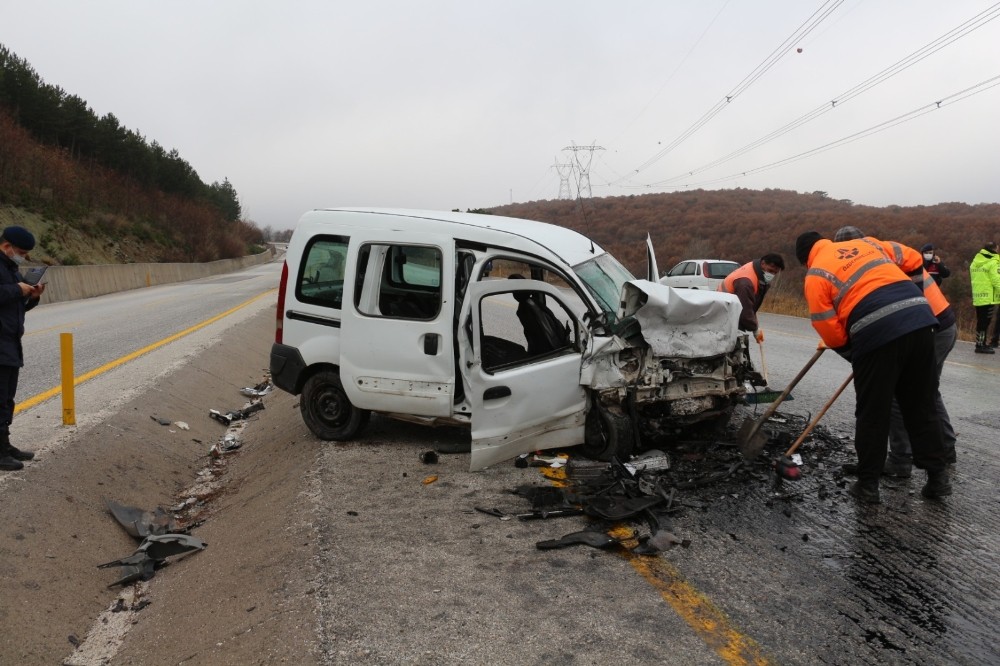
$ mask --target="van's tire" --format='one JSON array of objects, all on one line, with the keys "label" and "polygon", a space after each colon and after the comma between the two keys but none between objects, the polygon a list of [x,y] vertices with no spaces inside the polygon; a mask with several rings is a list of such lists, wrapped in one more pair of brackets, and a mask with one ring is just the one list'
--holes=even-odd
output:
[{"label": "van's tire", "polygon": [[578,448],[585,457],[599,461],[609,461],[614,457],[625,463],[630,457],[634,447],[634,432],[632,422],[628,417],[616,414],[605,408],[595,401],[593,408],[587,414],[585,426],[585,442]]},{"label": "van's tire", "polygon": [[319,439],[340,441],[353,439],[368,423],[370,412],[356,408],[350,401],[344,390],[338,372],[331,370],[323,370],[314,374],[305,382],[300,399],[300,410],[305,424]]}]

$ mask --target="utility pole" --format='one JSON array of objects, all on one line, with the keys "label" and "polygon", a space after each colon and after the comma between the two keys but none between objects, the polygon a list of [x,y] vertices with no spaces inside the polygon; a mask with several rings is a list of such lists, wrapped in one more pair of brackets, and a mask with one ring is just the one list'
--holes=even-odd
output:
[{"label": "utility pole", "polygon": [[[574,167],[577,174],[577,199],[590,198],[592,194],[590,179],[590,169],[594,151],[599,150],[604,150],[604,148],[593,143],[588,146],[578,146],[572,141],[571,145],[561,149],[564,151],[571,151]],[[580,157],[583,152],[587,153],[585,157]]]},{"label": "utility pole", "polygon": [[568,200],[572,199],[572,193],[570,184],[570,180],[573,174],[574,165],[571,163],[559,163],[557,158],[553,166],[560,178],[560,182],[558,200]]}]

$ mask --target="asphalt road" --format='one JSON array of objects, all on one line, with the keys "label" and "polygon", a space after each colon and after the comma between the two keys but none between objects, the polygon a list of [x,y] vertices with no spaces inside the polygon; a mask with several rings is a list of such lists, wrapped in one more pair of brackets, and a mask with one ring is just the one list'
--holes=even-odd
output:
[{"label": "asphalt road", "polygon": [[[301,545],[310,554],[309,595],[298,600],[312,608],[316,641],[285,657],[293,663],[487,663],[602,664],[625,660],[638,663],[939,664],[995,664],[1000,651],[993,627],[1000,618],[997,481],[1000,471],[994,451],[1000,417],[995,398],[1000,388],[1000,356],[976,356],[968,343],[959,343],[946,364],[941,388],[959,436],[954,495],[941,503],[920,498],[921,472],[908,480],[883,480],[883,505],[863,508],[847,495],[839,464],[851,460],[853,391],[849,388],[823,419],[823,438],[803,444],[803,480],[776,485],[769,463],[784,447],[776,440],[754,464],[725,480],[680,493],[672,531],[687,543],[653,557],[579,547],[541,552],[533,544],[587,527],[584,517],[530,521],[506,520],[475,511],[477,506],[515,513],[527,509],[527,502],[510,491],[521,485],[547,487],[553,482],[536,468],[520,469],[505,463],[470,474],[467,454],[444,454],[436,467],[419,463],[420,452],[462,444],[467,435],[451,429],[431,430],[376,417],[357,443],[317,443],[300,423],[292,397],[279,393],[249,428],[267,429],[269,443],[309,458],[309,473],[296,481],[314,537]],[[74,332],[78,375],[184,330],[265,292],[277,282],[278,263],[237,275],[39,308],[30,313],[21,401],[58,384],[58,332]],[[783,387],[810,358],[818,340],[805,320],[763,314],[766,362],[771,387]],[[780,410],[791,433],[824,403],[850,371],[849,365],[828,351],[793,392],[795,399]],[[100,393],[157,391],[142,357],[102,375]],[[722,436],[706,453],[663,442],[675,459],[716,464],[739,454]],[[269,331],[262,305],[252,320],[265,337],[245,357],[239,371],[265,366]],[[156,361],[190,373],[189,336],[167,345]],[[51,431],[30,419],[53,411],[53,400],[18,417],[15,431],[45,438]],[[248,550],[254,550],[254,518],[232,514],[216,517],[242,527]],[[644,529],[642,522],[600,526],[624,537]],[[256,461],[253,474],[267,476],[279,462]],[[94,421],[115,415],[90,406],[83,417]],[[211,604],[189,607],[211,626]],[[756,413],[749,406],[735,415],[734,424]],[[214,663],[205,655],[192,663]],[[183,567],[201,566],[193,557]]]}]

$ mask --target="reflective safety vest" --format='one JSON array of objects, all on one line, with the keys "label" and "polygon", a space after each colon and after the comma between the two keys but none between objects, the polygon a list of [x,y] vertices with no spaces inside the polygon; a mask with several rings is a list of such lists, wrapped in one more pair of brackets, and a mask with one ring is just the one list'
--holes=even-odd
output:
[{"label": "reflective safety vest", "polygon": [[750,280],[755,294],[759,293],[759,279],[753,261],[741,266],[730,273],[719,286],[717,290],[733,294],[735,293],[734,282],[738,279],[746,278]]},{"label": "reflective safety vest", "polygon": [[[812,324],[828,347],[837,348],[845,346],[869,327],[878,332],[878,344],[899,336],[886,333],[885,326],[894,320],[884,321],[911,308],[923,308],[927,317],[918,316],[906,322],[907,332],[913,324],[928,318],[930,326],[935,323],[926,299],[903,271],[911,272],[922,268],[922,257],[914,250],[898,244],[868,237],[836,243],[825,239],[817,242],[810,253],[804,287]],[[874,292],[891,285],[899,286],[878,295]],[[858,305],[863,315],[851,317]]]},{"label": "reflective safety vest", "polygon": [[969,267],[972,292],[972,306],[992,305],[1000,302],[1000,265],[1000,255],[982,249],[974,257]]}]

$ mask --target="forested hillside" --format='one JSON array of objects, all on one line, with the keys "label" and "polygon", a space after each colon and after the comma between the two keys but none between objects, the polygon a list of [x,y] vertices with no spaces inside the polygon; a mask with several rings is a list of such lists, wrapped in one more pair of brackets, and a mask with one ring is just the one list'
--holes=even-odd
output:
[{"label": "forested hillside", "polygon": [[801,290],[804,271],[794,257],[794,241],[800,233],[813,229],[831,238],[839,227],[853,224],[869,235],[897,241],[918,248],[932,242],[953,274],[942,286],[959,315],[961,328],[968,329],[973,321],[967,265],[985,241],[1000,238],[1000,204],[944,203],[932,206],[875,208],[832,199],[822,192],[805,194],[792,191],[735,189],[712,191],[704,190],[604,198],[581,201],[544,201],[507,205],[491,209],[492,213],[546,221],[581,231],[612,252],[636,275],[645,275],[645,237],[651,234],[661,273],[685,258],[722,258],[745,262],[771,251],[784,255],[788,269],[777,283],[767,308],[804,313]]},{"label": "forested hillside", "polygon": [[[43,80],[28,63],[0,45],[0,205],[41,214],[44,228],[33,229],[48,260],[57,263],[76,263],[87,259],[74,256],[65,246],[69,237],[83,235],[145,249],[159,261],[207,261],[246,255],[262,240],[260,229],[242,218],[238,195],[228,180],[204,184],[194,169],[174,150],[166,151],[162,146],[125,127],[110,113],[98,117],[83,99]],[[135,260],[129,253],[117,253],[121,261]]]}]

